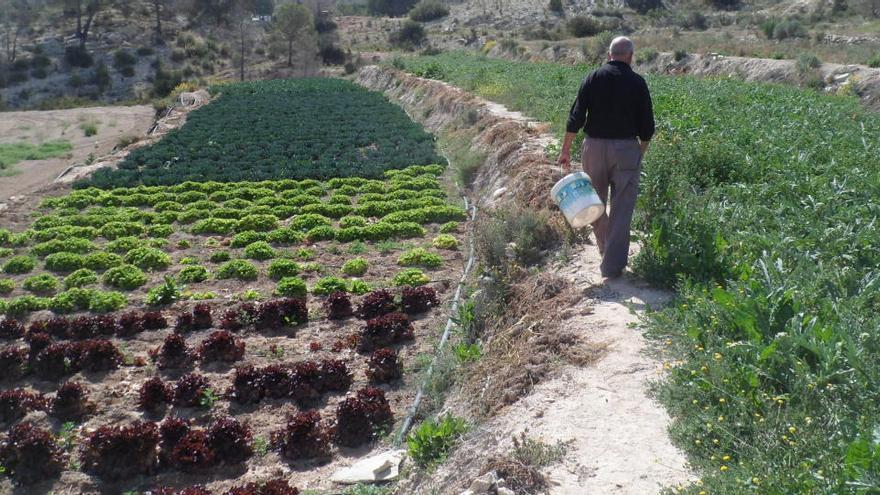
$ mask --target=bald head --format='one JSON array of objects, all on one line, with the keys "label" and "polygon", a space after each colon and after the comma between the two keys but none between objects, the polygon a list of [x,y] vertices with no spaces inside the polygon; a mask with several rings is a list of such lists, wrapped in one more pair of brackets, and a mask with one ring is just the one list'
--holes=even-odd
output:
[{"label": "bald head", "polygon": [[635,48],[632,40],[626,37],[622,36],[614,39],[609,46],[609,59],[623,62],[631,64]]}]

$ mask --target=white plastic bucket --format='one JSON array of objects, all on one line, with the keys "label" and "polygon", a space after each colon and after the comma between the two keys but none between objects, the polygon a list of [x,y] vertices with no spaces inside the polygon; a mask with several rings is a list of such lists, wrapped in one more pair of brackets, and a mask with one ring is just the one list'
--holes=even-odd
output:
[{"label": "white plastic bucket", "polygon": [[561,210],[569,224],[574,228],[580,228],[595,222],[605,211],[605,206],[594,189],[589,176],[583,172],[576,172],[568,175],[558,181],[551,190],[551,197]]}]

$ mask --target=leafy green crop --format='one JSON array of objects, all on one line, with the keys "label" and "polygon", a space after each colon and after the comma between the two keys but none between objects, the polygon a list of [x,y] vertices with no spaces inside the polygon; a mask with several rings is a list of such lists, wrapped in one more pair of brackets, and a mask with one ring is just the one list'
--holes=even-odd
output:
[{"label": "leafy green crop", "polygon": [[425,420],[411,432],[406,441],[408,453],[418,465],[425,467],[441,462],[446,458],[459,439],[468,429],[467,424],[463,419],[448,415],[441,418]]},{"label": "leafy green crop", "polygon": [[246,260],[236,259],[227,262],[220,266],[216,272],[216,277],[219,279],[231,279],[233,278],[241,280],[255,280],[258,278],[259,272],[256,266]]},{"label": "leafy green crop", "polygon": [[337,277],[329,276],[331,277],[325,277],[317,281],[312,288],[312,293],[319,295],[327,295],[337,291],[342,291],[344,292],[348,290],[348,286],[345,281]]},{"label": "leafy green crop", "polygon": [[58,289],[59,285],[58,279],[51,275],[46,273],[29,277],[25,280],[22,286],[24,289],[35,294],[41,295],[52,294]]},{"label": "leafy green crop", "polygon": [[423,248],[413,248],[400,255],[397,263],[402,266],[418,266],[428,268],[437,268],[441,266],[443,262],[442,258],[438,255],[430,252]]},{"label": "leafy green crop", "polygon": [[94,284],[97,283],[98,279],[97,274],[92,270],[83,268],[75,271],[69,275],[64,280],[64,285],[66,289],[76,288]]},{"label": "leafy green crop", "polygon": [[2,271],[7,274],[20,274],[27,273],[34,269],[35,265],[34,259],[28,256],[14,256],[5,262],[2,267]]},{"label": "leafy green crop", "polygon": [[396,286],[411,286],[416,287],[430,282],[430,278],[419,269],[417,268],[408,268],[399,272],[393,277],[392,284]]},{"label": "leafy green crop", "polygon": [[433,137],[411,121],[401,109],[387,101],[384,96],[340,79],[323,78],[260,81],[225,85],[212,88],[221,95],[213,102],[191,113],[183,127],[152,146],[135,150],[120,165],[118,170],[101,170],[80,185],[93,185],[103,188],[144,184],[177,184],[189,181],[215,180],[223,182],[277,178],[326,178],[344,176],[381,177],[383,170],[401,168],[414,164],[443,163],[443,159],[435,153]]},{"label": "leafy green crop", "polygon": [[[647,317],[648,331],[666,345],[676,362],[657,393],[675,419],[670,433],[690,454],[690,462],[702,472],[702,486],[687,488],[686,493],[868,493],[880,491],[876,457],[880,419],[880,295],[880,230],[875,226],[880,208],[880,116],[862,109],[855,98],[830,96],[784,86],[746,83],[728,78],[704,79],[646,75],[654,99],[658,132],[644,161],[635,224],[642,246],[633,268],[652,283],[679,289],[676,303]],[[562,134],[568,109],[588,66],[519,63],[460,54],[404,59],[406,68],[418,74],[434,64],[447,81],[552,123],[555,133]]]},{"label": "leafy green crop", "polygon": [[290,276],[281,278],[278,283],[275,292],[277,295],[289,297],[305,297],[307,294],[307,287],[304,281],[297,277]]},{"label": "leafy green crop", "polygon": [[126,290],[133,290],[144,285],[147,281],[147,277],[141,269],[133,265],[120,265],[109,269],[104,273],[103,278],[104,283],[109,286]]},{"label": "leafy green crop", "polygon": [[369,264],[367,260],[361,257],[356,258],[352,259],[345,262],[342,267],[342,272],[347,275],[354,276],[361,276],[365,274],[368,270]]},{"label": "leafy green crop", "polygon": [[209,278],[209,272],[205,267],[198,265],[190,265],[183,268],[178,272],[177,279],[182,283],[192,283],[203,282]]}]

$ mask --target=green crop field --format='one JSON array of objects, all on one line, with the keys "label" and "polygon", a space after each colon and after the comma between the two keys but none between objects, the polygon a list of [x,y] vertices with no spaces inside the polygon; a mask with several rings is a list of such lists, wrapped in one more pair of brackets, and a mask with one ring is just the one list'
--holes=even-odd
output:
[{"label": "green crop field", "polygon": [[[678,289],[678,302],[647,317],[649,331],[669,350],[672,372],[656,391],[675,418],[671,433],[700,471],[702,480],[685,491],[692,493],[877,493],[880,488],[880,409],[880,230],[875,226],[880,209],[880,117],[861,108],[855,98],[820,95],[812,91],[720,79],[649,76],[648,81],[654,96],[659,131],[645,162],[636,225],[642,249],[634,264],[638,274],[656,284]],[[459,53],[399,60],[394,64],[419,75],[441,79],[552,124],[559,134],[580,82],[590,67],[503,61]]]},{"label": "green crop field", "polygon": [[335,79],[302,79],[262,81],[224,85],[212,88],[212,92],[220,94],[217,100],[191,113],[183,127],[170,133],[157,144],[133,151],[117,170],[102,170],[80,185],[102,187],[123,187],[136,184],[157,185],[178,184],[187,181],[256,181],[277,178],[326,178],[349,176],[379,178],[385,170],[444,162],[434,151],[434,138],[410,120],[400,108],[390,103],[380,93],[370,92],[347,81]]}]

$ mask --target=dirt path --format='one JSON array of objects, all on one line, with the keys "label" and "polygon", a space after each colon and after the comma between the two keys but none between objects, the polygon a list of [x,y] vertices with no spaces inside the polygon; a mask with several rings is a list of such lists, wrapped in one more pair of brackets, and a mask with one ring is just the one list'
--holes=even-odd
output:
[{"label": "dirt path", "polygon": [[[13,166],[15,173],[9,176],[0,176],[0,203],[6,202],[10,197],[28,195],[48,185],[71,164],[84,162],[90,154],[99,157],[109,153],[122,137],[143,137],[154,122],[155,111],[152,107],[143,105],[128,107],[116,106],[44,111],[6,112],[0,113],[0,142],[9,143],[23,140],[33,144],[60,139],[69,141],[73,146],[71,152],[61,157],[43,160],[24,161]],[[90,137],[85,136],[82,126],[87,123],[96,124],[97,134]]]},{"label": "dirt path", "polygon": [[513,406],[503,417],[503,424],[511,426],[529,424],[531,433],[552,441],[572,441],[572,448],[565,461],[547,473],[553,484],[550,494],[556,495],[609,494],[649,494],[688,480],[690,476],[684,456],[670,442],[666,430],[670,420],[665,410],[648,396],[648,382],[661,377],[662,365],[645,354],[647,344],[640,330],[635,327],[639,313],[649,306],[655,307],[668,301],[670,294],[644,287],[629,275],[623,279],[603,283],[599,275],[600,258],[594,246],[586,246],[558,273],[586,290],[581,312],[564,323],[570,328],[577,328],[589,341],[607,344],[607,354],[592,367],[569,367],[559,377],[539,385],[531,395]]}]

